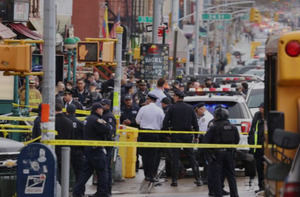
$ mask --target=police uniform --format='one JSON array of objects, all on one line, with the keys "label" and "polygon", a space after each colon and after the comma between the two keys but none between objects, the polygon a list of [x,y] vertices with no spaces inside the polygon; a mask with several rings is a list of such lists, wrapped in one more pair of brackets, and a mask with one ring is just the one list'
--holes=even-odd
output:
[{"label": "police uniform", "polygon": [[75,89],[73,93],[73,97],[79,101],[82,105],[84,108],[85,109],[90,107],[92,103],[92,97],[90,93],[87,89],[84,89],[82,93],[77,89]]},{"label": "police uniform", "polygon": [[[85,154],[86,158],[84,161],[84,165],[83,172],[80,177],[79,181],[75,185],[73,192],[73,196],[82,196],[84,193],[84,187],[86,183],[92,174],[95,169],[98,178],[97,191],[96,196],[102,197],[106,197],[110,196],[109,191],[109,184],[107,156],[107,150],[103,147],[85,147]],[[107,136],[110,132],[112,128],[110,124],[107,123],[97,111],[99,109],[104,107],[99,103],[94,103],[92,107],[92,111],[91,115],[87,117],[84,127],[84,139],[89,140],[106,140]]]},{"label": "police uniform", "polygon": [[[83,162],[84,158],[83,147],[79,146],[75,146],[71,147],[71,164],[75,175],[76,183],[79,179],[79,176],[83,168]],[[75,116],[76,106],[72,104],[69,104],[66,110],[68,114],[67,113],[67,118],[68,118],[72,121],[73,125],[73,132],[72,139],[81,140],[83,139],[83,123],[76,118]]]},{"label": "police uniform", "polygon": [[[107,136],[107,140],[112,141],[113,141],[113,138],[116,134],[116,121],[115,117],[112,112],[108,109],[109,110],[104,110],[102,118],[108,123],[112,126],[111,130]],[[111,165],[113,154],[113,147],[106,147],[107,152],[108,168],[108,182],[109,192],[111,195],[112,189],[112,170]],[[107,99],[103,99],[101,102],[102,105],[111,105],[111,100]]]},{"label": "police uniform", "polygon": [[[264,121],[263,114],[259,111],[254,114],[251,127],[248,137],[248,144],[259,145],[264,145]],[[250,154],[251,152],[254,156],[256,165],[256,171],[257,169],[259,191],[264,190],[264,167],[263,163],[264,159],[264,149],[262,148],[260,149],[250,149]],[[259,106],[263,108],[263,103]]]},{"label": "police uniform", "polygon": [[[125,105],[121,108],[121,111],[120,122],[122,125],[123,121],[127,119],[131,121],[131,124],[127,126],[137,127],[138,127],[138,126],[135,119],[137,114],[139,110],[139,107],[133,104],[131,104],[133,105],[129,107]],[[125,100],[128,99],[132,99],[127,96],[129,96],[128,94],[125,98]]]},{"label": "police uniform", "polygon": [[[218,149],[210,150],[209,168],[208,173],[209,180],[212,180],[211,186],[212,184],[214,196],[222,196],[222,176],[224,175],[227,179],[229,184],[230,190],[230,196],[237,197],[238,195],[237,187],[234,172],[234,157],[235,149],[220,148]],[[221,108],[219,108],[214,111],[215,116],[215,120],[212,126],[210,126],[206,134],[205,134],[203,142],[213,144],[238,144],[240,139],[238,131],[236,127],[229,122],[228,117],[228,110]]]},{"label": "police uniform", "polygon": [[[177,131],[193,131],[191,130],[199,131],[199,128],[196,115],[191,105],[186,104],[181,100],[179,100],[169,108],[164,119],[163,124],[163,128],[168,131],[169,129]],[[179,164],[180,148],[175,148],[170,151],[172,151],[171,170],[172,178],[172,182],[171,186],[177,186],[177,181],[179,168]],[[192,148],[185,148],[184,150],[188,157],[196,180],[195,184],[199,186],[202,185],[199,168],[199,166],[197,162]],[[184,143],[192,143],[194,137],[198,138],[198,135],[193,136],[192,134],[171,134],[171,142]],[[184,94],[178,91],[174,94],[183,100]]]},{"label": "police uniform", "polygon": [[[56,139],[72,139],[73,131],[73,126],[72,121],[67,118],[64,113],[57,113],[55,117],[55,129],[58,133],[58,136],[57,134]],[[58,180],[60,183],[60,179],[61,161],[61,146],[56,146],[55,150],[57,157],[58,176]],[[58,105],[57,103],[56,105]]]},{"label": "police uniform", "polygon": [[[142,107],[139,111],[136,117],[136,121],[140,126],[141,129],[146,130],[160,130],[162,127],[162,125],[164,117],[164,113],[162,109],[155,104],[155,102],[158,98],[156,96],[149,93],[148,97],[152,102]],[[145,180],[154,182],[157,171],[160,159],[160,156],[157,148],[142,148],[140,149],[142,156],[143,166],[144,170]],[[139,136],[139,141],[144,142],[159,142],[159,134],[151,133],[140,133]]]}]

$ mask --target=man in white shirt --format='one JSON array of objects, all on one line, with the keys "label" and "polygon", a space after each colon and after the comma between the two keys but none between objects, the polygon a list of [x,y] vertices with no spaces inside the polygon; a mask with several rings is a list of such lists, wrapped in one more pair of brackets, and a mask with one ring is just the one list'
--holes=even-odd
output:
[{"label": "man in white shirt", "polygon": [[149,94],[151,94],[157,97],[158,99],[156,101],[156,105],[160,107],[161,108],[162,108],[161,103],[162,99],[166,97],[165,93],[164,92],[164,87],[163,87],[166,82],[165,79],[161,78],[157,81],[157,87],[149,92]]},{"label": "man in white shirt", "polygon": [[[139,111],[136,117],[136,121],[140,126],[141,130],[161,130],[164,118],[164,111],[154,103],[159,99],[154,95],[149,93],[147,99],[147,105],[143,106]],[[157,148],[141,148],[140,150],[142,157],[143,167],[146,181],[156,182],[155,176],[156,176],[159,163],[160,156]],[[139,141],[144,142],[159,142],[159,134],[155,133],[139,133]]]},{"label": "man in white shirt", "polygon": [[197,117],[199,127],[199,131],[203,131],[205,132],[207,131],[209,122],[214,118],[212,114],[207,110],[204,103],[199,103],[195,108],[195,110]]}]

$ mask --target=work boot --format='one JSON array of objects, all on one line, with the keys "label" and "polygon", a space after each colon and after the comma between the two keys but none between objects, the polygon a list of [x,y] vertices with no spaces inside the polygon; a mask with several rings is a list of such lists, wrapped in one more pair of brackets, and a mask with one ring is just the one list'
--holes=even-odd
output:
[{"label": "work boot", "polygon": [[194,169],[193,167],[193,171],[196,181],[194,183],[198,186],[202,186],[203,184],[202,180],[201,179],[200,170],[199,172],[199,167],[195,167]]},{"label": "work boot", "polygon": [[169,184],[173,187],[177,187],[178,185],[177,180],[175,180],[173,179],[171,184]]}]

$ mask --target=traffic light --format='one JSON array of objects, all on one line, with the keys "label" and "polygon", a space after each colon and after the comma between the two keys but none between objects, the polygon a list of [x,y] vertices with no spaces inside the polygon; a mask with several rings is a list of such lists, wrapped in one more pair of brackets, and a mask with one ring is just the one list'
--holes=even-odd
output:
[{"label": "traffic light", "polygon": [[300,85],[300,69],[299,65],[300,57],[300,44],[299,33],[295,32],[291,32],[281,36],[281,37],[278,43],[279,43],[278,50],[278,81],[279,85],[287,86],[294,85]]},{"label": "traffic light", "polygon": [[32,59],[31,50],[31,45],[27,44],[22,44],[18,45],[0,45],[0,70],[3,71],[7,71],[26,72],[31,72],[31,57]]},{"label": "traffic light", "polygon": [[256,9],[255,8],[251,8],[250,11],[250,19],[249,17],[250,22],[254,22],[259,23],[261,22],[261,16],[260,12]]},{"label": "traffic light", "polygon": [[77,43],[77,58],[78,62],[98,62],[99,60],[99,44],[98,42],[86,41],[82,41]]}]

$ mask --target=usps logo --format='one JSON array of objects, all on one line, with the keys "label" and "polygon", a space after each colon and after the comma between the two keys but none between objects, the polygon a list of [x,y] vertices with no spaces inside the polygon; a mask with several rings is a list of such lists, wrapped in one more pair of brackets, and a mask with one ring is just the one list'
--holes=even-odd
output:
[{"label": "usps logo", "polygon": [[25,194],[43,194],[46,180],[46,176],[45,174],[42,174],[38,175],[31,175],[27,177],[27,180],[25,190]]}]

